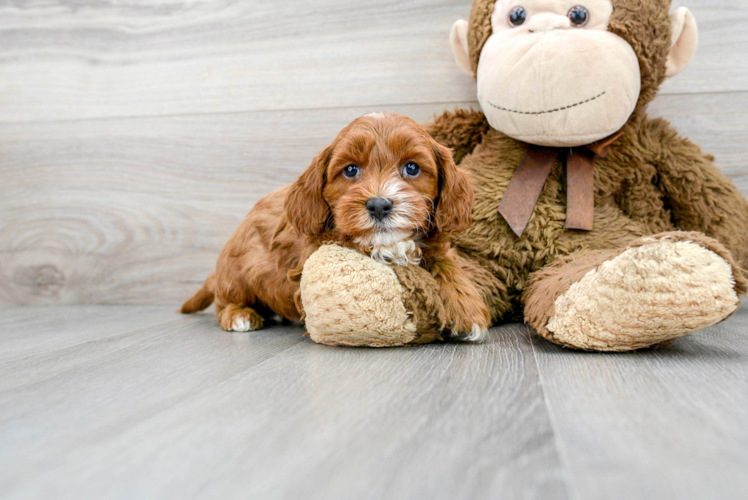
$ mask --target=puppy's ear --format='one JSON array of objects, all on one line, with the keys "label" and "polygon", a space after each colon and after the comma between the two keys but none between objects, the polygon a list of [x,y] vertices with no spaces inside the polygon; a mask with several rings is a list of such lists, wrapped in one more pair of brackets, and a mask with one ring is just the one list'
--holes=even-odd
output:
[{"label": "puppy's ear", "polygon": [[434,220],[436,229],[443,233],[455,233],[466,229],[472,224],[472,208],[475,196],[466,172],[456,166],[450,150],[434,141],[432,145],[439,170],[439,184],[440,192]]},{"label": "puppy's ear", "polygon": [[321,234],[324,230],[327,221],[330,215],[330,209],[323,196],[323,192],[326,181],[326,170],[332,155],[333,146],[329,146],[317,155],[311,164],[307,169],[291,187],[285,202],[285,212],[288,222],[301,234],[313,236]]}]

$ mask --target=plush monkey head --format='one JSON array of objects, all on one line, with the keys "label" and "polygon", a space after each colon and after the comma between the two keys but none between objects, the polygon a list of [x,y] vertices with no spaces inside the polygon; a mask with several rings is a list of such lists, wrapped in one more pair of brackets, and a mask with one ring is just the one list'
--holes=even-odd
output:
[{"label": "plush monkey head", "polygon": [[478,100],[491,126],[515,139],[542,146],[569,147],[585,145],[610,136],[622,128],[632,117],[641,115],[664,79],[685,69],[696,49],[698,36],[696,24],[689,10],[682,7],[669,16],[670,0],[474,0],[470,21],[459,20],[452,28],[451,41],[457,63],[467,73],[477,79]]}]

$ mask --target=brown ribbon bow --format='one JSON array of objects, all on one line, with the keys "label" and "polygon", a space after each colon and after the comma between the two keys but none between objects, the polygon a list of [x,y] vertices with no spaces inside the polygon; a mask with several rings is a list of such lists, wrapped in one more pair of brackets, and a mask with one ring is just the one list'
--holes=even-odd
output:
[{"label": "brown ribbon bow", "polygon": [[499,206],[499,211],[517,236],[521,237],[531,217],[544,186],[558,157],[562,153],[566,154],[567,184],[567,215],[565,228],[589,231],[593,229],[594,210],[594,161],[596,157],[604,158],[607,154],[610,146],[622,136],[622,131],[609,137],[585,146],[574,148],[554,148],[529,145],[527,152],[512,178]]}]

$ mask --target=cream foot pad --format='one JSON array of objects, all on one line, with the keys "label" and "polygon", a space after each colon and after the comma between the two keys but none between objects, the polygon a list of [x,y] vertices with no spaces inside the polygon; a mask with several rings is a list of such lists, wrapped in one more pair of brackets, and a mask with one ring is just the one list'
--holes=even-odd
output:
[{"label": "cream foot pad", "polygon": [[555,313],[546,326],[561,343],[597,350],[618,351],[638,349],[676,338],[718,323],[736,311],[739,304],[731,265],[716,253],[692,241],[651,240],[627,250],[588,273],[555,301]]}]

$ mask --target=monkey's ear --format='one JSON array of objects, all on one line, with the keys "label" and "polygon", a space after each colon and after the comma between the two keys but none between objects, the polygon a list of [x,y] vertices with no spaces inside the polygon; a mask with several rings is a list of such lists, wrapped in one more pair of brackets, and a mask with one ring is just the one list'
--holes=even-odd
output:
[{"label": "monkey's ear", "polygon": [[332,155],[333,146],[330,146],[317,155],[311,164],[307,169],[291,187],[286,199],[284,208],[287,220],[300,234],[311,236],[319,235],[323,232],[330,213],[329,207],[323,196],[323,192],[326,181],[326,170]]},{"label": "monkey's ear", "polygon": [[673,12],[670,16],[672,37],[671,48],[667,59],[666,76],[669,77],[675,76],[686,68],[691,60],[698,46],[698,30],[696,22],[688,8],[680,7]]},{"label": "monkey's ear", "polygon": [[434,217],[434,225],[439,232],[446,233],[455,233],[467,229],[472,224],[472,209],[475,197],[467,173],[456,166],[451,150],[433,141],[432,147],[434,151],[437,162],[439,174],[439,198]]},{"label": "monkey's ear", "polygon": [[450,38],[452,49],[457,64],[461,70],[469,76],[474,77],[475,75],[472,69],[469,53],[468,37],[469,23],[464,20],[459,20],[453,25]]}]

